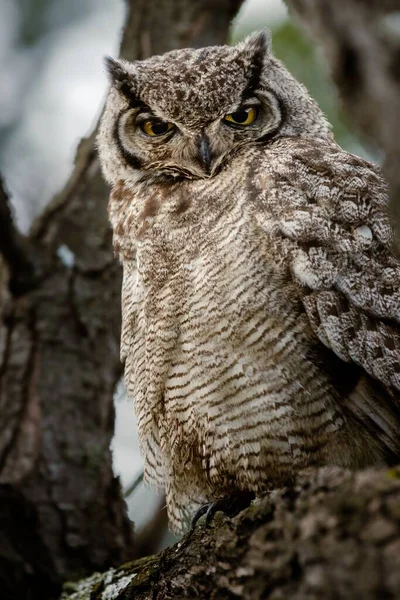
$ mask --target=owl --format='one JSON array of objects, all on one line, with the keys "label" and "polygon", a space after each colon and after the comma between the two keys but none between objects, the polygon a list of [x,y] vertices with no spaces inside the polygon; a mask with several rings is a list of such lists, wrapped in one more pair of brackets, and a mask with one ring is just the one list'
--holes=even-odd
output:
[{"label": "owl", "polygon": [[248,491],[259,495],[293,478],[299,468],[332,464],[352,468],[395,463],[400,457],[400,261],[392,251],[392,233],[387,214],[387,187],[378,167],[341,149],[334,141],[330,126],[306,90],[272,54],[268,34],[257,32],[233,47],[225,46],[178,50],[137,62],[107,59],[111,87],[97,138],[103,174],[112,187],[109,205],[115,248],[123,266],[121,351],[128,394],[134,401],[147,482],[165,490],[170,526],[177,533],[184,531],[190,515],[200,506],[231,494]]}]

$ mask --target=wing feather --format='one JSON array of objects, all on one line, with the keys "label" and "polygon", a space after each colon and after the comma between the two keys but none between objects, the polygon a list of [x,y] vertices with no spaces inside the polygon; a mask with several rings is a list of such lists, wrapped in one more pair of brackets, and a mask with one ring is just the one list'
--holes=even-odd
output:
[{"label": "wing feather", "polygon": [[276,162],[279,166],[268,173],[269,182],[264,197],[269,213],[275,217],[275,226],[268,229],[284,239],[292,276],[314,332],[323,343],[345,361],[352,361],[389,388],[400,389],[400,261],[392,250],[393,235],[387,211],[388,195],[387,186],[378,168],[365,160],[342,151],[338,146],[312,140],[291,138],[275,143]]}]

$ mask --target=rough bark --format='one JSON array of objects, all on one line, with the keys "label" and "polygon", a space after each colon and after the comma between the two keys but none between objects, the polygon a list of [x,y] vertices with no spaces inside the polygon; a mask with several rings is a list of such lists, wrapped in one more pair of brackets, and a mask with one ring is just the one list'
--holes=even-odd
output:
[{"label": "rough bark", "polygon": [[[0,267],[0,591],[2,600],[43,600],[56,596],[63,580],[77,578],[96,570],[120,564],[133,555],[132,527],[128,519],[118,480],[113,476],[109,446],[113,431],[113,392],[121,371],[119,358],[120,312],[120,269],[113,257],[107,214],[108,190],[101,177],[93,136],[80,144],[74,170],[66,186],[35,224],[29,236],[24,238],[15,231],[3,189],[0,194],[1,236],[0,251],[4,260]],[[230,21],[240,4],[240,0],[178,0],[129,0],[126,26],[120,54],[130,60],[182,46],[220,43],[225,39]]]},{"label": "rough bark", "polygon": [[57,592],[60,582],[129,559],[132,551],[132,532],[118,482],[113,476],[109,446],[113,431],[113,392],[121,371],[119,360],[119,296],[120,274],[111,250],[111,236],[105,215],[106,191],[99,175],[94,152],[84,144],[78,156],[78,167],[82,175],[67,192],[65,205],[71,209],[70,222],[65,219],[60,229],[61,211],[48,215],[28,241],[41,265],[41,277],[33,288],[15,293],[3,289],[0,365],[0,511],[7,525],[0,551],[0,586],[2,599],[46,598]]},{"label": "rough bark", "polygon": [[97,574],[75,586],[67,585],[61,600],[159,600],[200,598],[204,599],[233,600],[239,598],[246,600],[376,600],[400,598],[400,470],[376,470],[354,473],[333,468],[325,468],[318,471],[307,471],[299,475],[297,482],[291,487],[274,491],[231,520],[218,512],[210,529],[205,529],[201,523],[179,543],[156,556],[130,563],[101,575]]},{"label": "rough bark", "polygon": [[398,114],[400,103],[400,0],[286,0],[287,4],[323,50],[350,121],[362,133],[382,150],[384,155],[384,169],[391,188],[391,211],[396,234],[397,246],[400,252],[400,121]]}]

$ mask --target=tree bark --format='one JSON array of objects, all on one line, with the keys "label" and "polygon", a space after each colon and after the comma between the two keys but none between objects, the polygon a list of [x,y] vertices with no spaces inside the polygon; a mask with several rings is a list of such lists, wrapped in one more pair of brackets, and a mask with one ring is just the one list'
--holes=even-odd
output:
[{"label": "tree bark", "polygon": [[400,252],[400,120],[398,116],[400,104],[400,32],[400,0],[285,0],[288,6],[318,43],[325,55],[333,78],[338,88],[345,109],[351,121],[367,139],[373,141],[384,154],[384,170],[390,186],[391,203],[390,208],[393,219],[397,247]]},{"label": "tree bark", "polygon": [[[101,176],[93,135],[80,144],[73,173],[64,189],[35,223],[29,236],[24,238],[14,229],[5,191],[0,189],[1,242],[0,290],[0,593],[2,600],[43,600],[57,596],[62,581],[125,562],[133,554],[133,537],[118,479],[113,476],[109,445],[113,434],[113,393],[121,372],[119,357],[121,272],[113,255],[107,215],[108,190]],[[129,0],[126,26],[121,47],[121,56],[133,60],[183,46],[201,46],[225,41],[231,20],[242,0],[158,0]]]},{"label": "tree bark", "polygon": [[97,574],[75,586],[67,585],[61,600],[168,600],[172,599],[253,600],[377,600],[400,598],[400,470],[372,470],[356,473],[333,468],[302,472],[293,486],[272,492],[231,520],[218,512],[209,530],[200,521],[195,530],[179,543],[156,556],[130,563],[101,575]]}]

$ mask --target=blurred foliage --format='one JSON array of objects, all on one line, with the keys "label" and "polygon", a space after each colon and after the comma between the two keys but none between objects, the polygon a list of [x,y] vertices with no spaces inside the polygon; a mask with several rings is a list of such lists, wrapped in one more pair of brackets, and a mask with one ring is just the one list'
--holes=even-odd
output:
[{"label": "blurred foliage", "polygon": [[95,4],[97,0],[13,0],[19,8],[21,20],[19,34],[19,42],[22,46],[33,47],[48,33],[54,33],[59,29],[61,30],[86,17],[90,12],[96,8]]},{"label": "blurred foliage", "polygon": [[19,6],[21,19],[19,32],[18,41],[21,46],[33,46],[47,33],[48,27],[46,20],[47,12],[53,0],[15,0],[16,4]]}]

